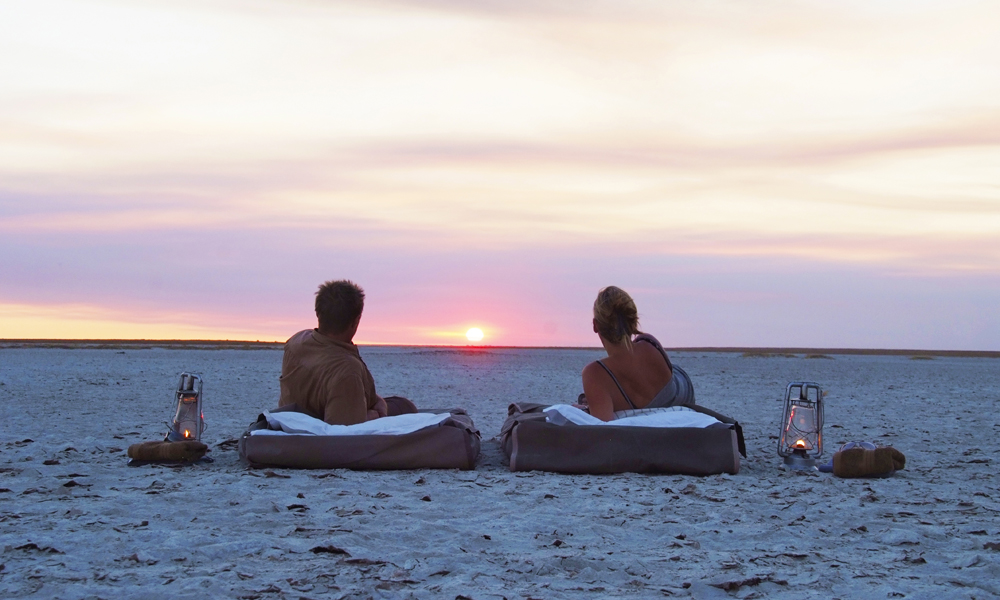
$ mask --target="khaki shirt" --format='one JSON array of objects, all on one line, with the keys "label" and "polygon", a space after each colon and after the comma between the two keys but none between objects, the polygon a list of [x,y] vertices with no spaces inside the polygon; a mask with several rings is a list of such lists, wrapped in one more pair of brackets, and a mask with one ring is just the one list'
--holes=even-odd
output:
[{"label": "khaki shirt", "polygon": [[314,330],[304,330],[291,337],[285,344],[280,382],[280,394],[279,407],[294,403],[301,408],[330,424],[348,425],[366,422],[367,411],[374,408],[378,400],[372,375],[361,358],[357,346],[353,344],[336,341]]}]

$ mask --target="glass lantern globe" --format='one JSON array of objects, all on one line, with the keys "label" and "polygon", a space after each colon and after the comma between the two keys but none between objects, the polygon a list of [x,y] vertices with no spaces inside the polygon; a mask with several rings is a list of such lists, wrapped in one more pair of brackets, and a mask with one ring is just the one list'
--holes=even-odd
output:
[{"label": "glass lantern globe", "polygon": [[823,392],[818,384],[810,382],[792,382],[787,385],[784,401],[784,410],[781,430],[778,443],[778,455],[784,458],[784,466],[796,470],[816,469],[816,459],[822,455],[822,429],[824,417]]}]

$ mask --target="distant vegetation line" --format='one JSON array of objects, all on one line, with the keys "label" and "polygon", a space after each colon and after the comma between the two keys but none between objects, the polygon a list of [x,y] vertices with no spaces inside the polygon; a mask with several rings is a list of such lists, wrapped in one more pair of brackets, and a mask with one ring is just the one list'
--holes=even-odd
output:
[{"label": "distant vegetation line", "polygon": [[[279,349],[283,347],[283,342],[216,340],[154,340],[78,339],[67,340],[53,339],[0,339],[0,348],[112,349],[138,349],[153,348],[176,349],[237,349],[252,350]],[[794,358],[801,354],[805,358],[828,358],[832,355],[878,355],[919,357],[979,357],[1000,358],[1000,351],[903,349],[818,348],[726,347],[677,347],[666,349],[673,352],[737,353],[747,358]],[[498,346],[372,344],[368,347],[433,348],[475,351],[509,349],[546,349],[601,350],[598,347],[548,346]]]},{"label": "distant vegetation line", "polygon": [[701,352],[740,353],[748,358],[759,357],[790,357],[801,354],[808,358],[827,358],[831,355],[876,355],[922,357],[979,357],[1000,358],[1000,351],[960,350],[897,349],[830,348],[778,348],[744,347],[680,347],[667,349],[672,351],[683,352]]}]

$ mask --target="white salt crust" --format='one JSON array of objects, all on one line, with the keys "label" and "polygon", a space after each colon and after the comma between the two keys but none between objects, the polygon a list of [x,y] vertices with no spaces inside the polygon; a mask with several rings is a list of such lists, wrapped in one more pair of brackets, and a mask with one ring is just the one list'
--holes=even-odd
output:
[{"label": "white salt crust", "polygon": [[[602,353],[585,350],[462,350],[363,348],[381,393],[406,395],[422,407],[466,407],[483,433],[483,452],[478,470],[385,472],[249,470],[241,465],[233,442],[261,410],[276,406],[281,350],[75,349],[0,349],[0,597],[57,598],[663,598],[990,598],[1000,595],[1000,494],[995,462],[1000,448],[1000,360],[985,358],[910,360],[904,356],[863,356],[742,358],[738,354],[674,353],[671,358],[691,374],[700,404],[741,420],[750,450],[739,474],[704,477],[631,475],[587,476],[508,472],[495,438],[511,401],[573,402],[580,390],[579,370]],[[792,380],[815,380],[827,390],[827,450],[856,438],[894,445],[907,454],[907,469],[888,479],[844,480],[825,474],[783,472],[774,450],[784,386]],[[162,438],[178,373],[187,370],[205,375],[206,442],[216,462],[185,467],[125,467],[128,444]]]}]

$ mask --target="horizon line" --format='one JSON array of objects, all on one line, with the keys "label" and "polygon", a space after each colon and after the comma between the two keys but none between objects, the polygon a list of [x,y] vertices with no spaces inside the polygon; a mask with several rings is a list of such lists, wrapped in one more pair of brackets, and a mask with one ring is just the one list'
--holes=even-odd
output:
[{"label": "horizon line", "polygon": [[[1000,350],[946,350],[924,349],[796,347],[716,346],[688,347],[664,347],[668,351],[685,352],[741,353],[750,358],[759,357],[763,358],[802,354],[815,358],[821,358],[826,354],[853,355],[886,355],[974,357],[1000,358]],[[139,345],[174,346],[230,346],[267,348],[283,345],[284,341],[188,339],[108,339],[0,338],[0,348],[23,346],[50,346],[54,345],[84,348],[88,346],[98,346],[107,349],[111,347],[126,347]],[[501,350],[505,349],[546,350],[602,350],[600,346],[537,346],[515,345],[400,344],[378,343],[358,343],[362,347],[414,348],[437,348],[455,350]]]}]

